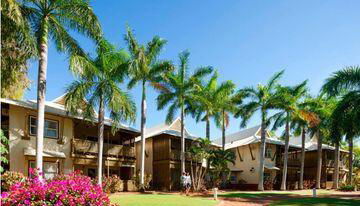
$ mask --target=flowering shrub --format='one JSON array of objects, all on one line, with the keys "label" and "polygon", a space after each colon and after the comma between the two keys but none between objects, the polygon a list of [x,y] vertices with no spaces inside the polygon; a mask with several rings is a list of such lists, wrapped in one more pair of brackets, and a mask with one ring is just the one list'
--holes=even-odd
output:
[{"label": "flowering shrub", "polygon": [[5,173],[1,175],[1,181],[2,183],[1,187],[2,191],[6,191],[9,190],[10,186],[16,183],[23,181],[25,181],[26,178],[25,177],[22,173],[18,172],[10,171],[6,171]]},{"label": "flowering shrub", "polygon": [[103,186],[103,190],[108,193],[113,193],[122,191],[122,184],[123,184],[121,179],[116,175],[113,175],[109,177],[103,177],[103,181],[102,186]]},{"label": "flowering shrub", "polygon": [[9,191],[1,194],[1,205],[5,206],[18,205],[39,205],[43,206],[50,205],[60,206],[64,205],[69,206],[76,206],[85,205],[92,206],[94,205],[107,206],[111,205],[108,197],[102,190],[100,186],[92,183],[90,177],[81,175],[77,172],[66,175],[61,175],[51,180],[42,182],[38,177],[38,175],[32,175],[32,178],[26,178],[25,181],[16,183],[10,186]]}]

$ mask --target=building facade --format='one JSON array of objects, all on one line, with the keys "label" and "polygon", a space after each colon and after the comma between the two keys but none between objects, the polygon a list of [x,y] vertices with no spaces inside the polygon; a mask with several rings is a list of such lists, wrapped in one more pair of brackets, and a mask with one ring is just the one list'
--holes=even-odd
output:
[{"label": "building facade", "polygon": [[[79,169],[86,175],[92,177],[96,177],[98,151],[97,144],[97,124],[94,122],[86,121],[79,117],[72,116],[65,111],[64,104],[64,95],[50,102],[46,102],[45,112],[44,145],[43,158],[44,156],[43,170],[45,178],[51,178],[58,174],[67,174]],[[9,152],[8,156],[9,164],[5,165],[6,169],[23,173],[29,176],[29,168],[35,168],[36,144],[36,128],[37,106],[35,101],[23,101],[7,99],[1,99],[1,127],[5,134],[9,140]],[[135,138],[139,133],[136,129],[123,125],[117,133],[111,134],[111,120],[107,118],[105,123],[104,152],[104,175],[118,174],[122,180],[130,180],[133,175],[136,161],[134,144]]]}]

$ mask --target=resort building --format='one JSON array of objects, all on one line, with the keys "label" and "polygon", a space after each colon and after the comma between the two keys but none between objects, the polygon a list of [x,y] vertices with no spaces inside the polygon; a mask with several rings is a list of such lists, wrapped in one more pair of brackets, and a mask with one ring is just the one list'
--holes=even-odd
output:
[{"label": "resort building", "polygon": [[[305,148],[306,150],[305,154],[304,177],[304,181],[309,182],[306,184],[314,185],[315,183],[317,168],[318,147],[317,140],[317,136],[309,137],[311,136],[306,135],[305,140]],[[335,147],[326,144],[322,144],[322,159],[321,182],[321,188],[331,189],[333,185],[335,165]],[[346,180],[346,176],[349,171],[348,169],[349,153],[348,151],[340,149],[339,174],[339,178],[340,184]],[[294,137],[290,137],[290,142],[296,145],[301,146],[301,136]],[[297,156],[300,158],[300,153],[298,152]]]},{"label": "resort building", "polygon": [[[45,113],[44,144],[44,150],[43,154],[44,160],[43,171],[46,178],[50,178],[58,174],[65,174],[73,172],[75,170],[80,170],[86,175],[92,177],[96,177],[98,150],[97,124],[69,114],[64,107],[64,95],[49,102],[46,102]],[[8,153],[9,164],[5,165],[6,169],[13,171],[17,171],[27,175],[29,174],[29,168],[35,168],[36,142],[36,126],[37,106],[36,101],[25,101],[6,99],[1,99],[1,127],[5,134],[9,140],[9,155]],[[105,122],[104,153],[104,175],[116,174],[124,181],[131,179],[134,173],[135,163],[136,158],[134,144],[135,138],[140,134],[138,130],[125,125],[122,125],[119,131],[114,134],[111,133],[111,120],[107,118]],[[130,186],[124,189],[130,189]]]},{"label": "resort building", "polygon": [[[170,124],[165,123],[151,128],[146,129],[145,137],[146,141],[145,152],[145,175],[152,175],[152,180],[151,184],[152,188],[167,191],[176,190],[180,189],[181,163],[180,159],[181,149],[181,121],[179,117]],[[137,172],[140,167],[141,143],[141,137],[135,139],[137,160],[136,164]],[[197,137],[189,133],[185,127],[185,151],[189,148],[191,144]],[[190,167],[189,158],[186,157],[186,171],[190,172]]]},{"label": "resort building", "polygon": [[[261,136],[260,126],[256,126],[226,136],[226,140],[225,149],[233,151],[236,156],[235,164],[230,164],[228,165],[231,171],[230,178],[230,187],[235,189],[252,190],[257,190],[259,178],[259,167]],[[265,189],[279,189],[282,175],[283,161],[284,141],[280,140],[276,137],[272,137],[269,132],[266,132],[266,148],[265,153],[264,176],[264,185]],[[288,188],[294,187],[294,183],[298,180],[298,173],[300,166],[300,162],[297,158],[297,156],[289,155],[288,166],[288,173],[287,180]],[[289,148],[289,152],[301,150],[299,146],[290,143]],[[221,138],[214,141],[214,142],[221,145],[222,140]]]}]

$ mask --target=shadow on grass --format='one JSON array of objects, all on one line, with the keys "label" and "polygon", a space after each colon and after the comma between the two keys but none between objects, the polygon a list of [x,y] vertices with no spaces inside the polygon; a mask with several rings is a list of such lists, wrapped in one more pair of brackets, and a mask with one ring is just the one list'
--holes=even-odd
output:
[{"label": "shadow on grass", "polygon": [[360,200],[348,199],[328,198],[292,198],[290,199],[289,199],[277,201],[271,204],[272,206],[279,205],[298,206],[339,206],[337,205],[344,206],[359,206],[360,204]]},{"label": "shadow on grass", "polygon": [[241,193],[233,193],[219,194],[219,197],[226,198],[237,198],[254,199],[271,198],[277,198],[281,197],[286,198],[292,195],[291,193],[280,193],[282,194],[276,193],[243,193],[239,192]]}]

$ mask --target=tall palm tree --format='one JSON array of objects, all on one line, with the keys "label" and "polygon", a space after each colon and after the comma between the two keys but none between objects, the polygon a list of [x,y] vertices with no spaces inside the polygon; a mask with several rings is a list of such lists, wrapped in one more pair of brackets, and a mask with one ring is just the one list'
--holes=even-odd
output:
[{"label": "tall palm tree", "polygon": [[207,83],[203,82],[200,86],[199,84],[193,97],[194,102],[192,108],[193,106],[193,115],[196,119],[196,121],[206,121],[206,138],[210,141],[210,119],[213,118],[220,120],[221,118],[221,110],[220,105],[223,97],[227,94],[234,90],[235,86],[231,81],[226,81],[218,85],[218,74],[216,71]]},{"label": "tall palm tree", "polygon": [[[98,169],[97,173],[98,179],[98,184],[101,185],[102,181],[102,174],[104,131],[104,119],[105,111],[108,111],[112,120],[112,128],[114,133],[119,128],[120,122],[126,120],[135,121],[136,111],[136,107],[129,94],[120,88],[119,84],[123,83],[128,73],[127,63],[129,56],[127,52],[123,50],[119,50],[103,39],[97,47],[97,57],[95,58],[77,55],[72,55],[70,59],[70,68],[76,74],[77,79],[66,88],[65,105],[68,111],[74,114],[79,114],[89,120],[95,119],[95,108],[98,107],[98,112],[97,116],[98,120]],[[81,112],[79,110],[79,105],[84,105]]]},{"label": "tall palm tree", "polygon": [[259,179],[258,190],[263,191],[264,189],[263,183],[264,181],[264,169],[265,149],[265,145],[266,129],[270,122],[270,118],[268,114],[271,109],[277,108],[280,101],[276,93],[276,89],[278,82],[282,75],[283,75],[284,71],[281,71],[272,76],[266,85],[259,84],[256,89],[251,87],[242,89],[238,92],[245,95],[249,100],[248,102],[240,104],[238,110],[235,115],[235,117],[242,117],[241,127],[245,127],[250,118],[254,115],[256,111],[260,111],[261,117],[261,138],[260,155]]},{"label": "tall palm tree", "polygon": [[290,127],[293,131],[295,136],[297,136],[301,135],[301,149],[300,172],[299,185],[299,189],[303,189],[304,187],[303,183],[304,177],[305,155],[305,144],[306,134],[309,133],[309,128],[314,126],[318,124],[318,119],[317,115],[309,111],[309,107],[308,109],[305,99],[296,105],[298,112],[294,113],[294,114],[291,119]]},{"label": "tall palm tree", "polygon": [[32,29],[37,39],[38,53],[39,57],[38,70],[37,103],[37,130],[36,153],[36,167],[42,172],[42,166],[44,119],[46,84],[48,49],[49,38],[51,38],[55,45],[56,49],[60,52],[84,54],[77,41],[70,35],[69,31],[75,31],[96,40],[99,40],[102,33],[99,22],[90,5],[88,0],[27,0],[22,2],[21,9],[24,16],[32,27]]},{"label": "tall palm tree", "polygon": [[317,136],[317,163],[316,184],[316,188],[319,189],[321,188],[322,161],[322,145],[324,137],[329,139],[331,124],[331,115],[335,107],[336,103],[336,98],[327,98],[322,95],[317,96],[319,97],[307,99],[307,104],[310,112],[315,113],[318,118],[318,122],[309,129],[311,136]]},{"label": "tall palm tree", "polygon": [[277,95],[279,95],[282,100],[280,106],[281,111],[275,115],[275,120],[273,128],[276,129],[280,127],[285,125],[285,149],[283,158],[283,170],[281,186],[281,190],[286,190],[287,170],[288,152],[289,146],[290,128],[290,124],[293,117],[299,112],[297,106],[299,102],[305,95],[307,91],[306,87],[307,81],[305,81],[293,87],[289,86],[278,86],[277,91]]},{"label": "tall palm tree", "polygon": [[[359,110],[353,108],[359,108],[360,104],[360,66],[350,66],[336,72],[330,77],[326,79],[325,83],[322,88],[322,91],[326,92],[329,96],[341,96],[339,104],[345,111],[353,110],[352,115],[352,119],[360,119],[360,114]],[[352,184],[352,165],[353,157],[352,155],[353,151],[352,147],[353,139],[359,133],[360,129],[359,123],[349,130],[349,134],[345,134],[349,142],[350,155],[349,158],[349,183]],[[342,125],[350,125],[345,123],[348,118],[344,118],[349,114],[346,112],[340,112],[339,114],[341,119],[345,120]]]},{"label": "tall palm tree", "polygon": [[184,131],[185,123],[184,121],[186,113],[187,113],[186,106],[189,106],[191,100],[193,95],[195,85],[199,83],[203,77],[211,73],[213,68],[209,67],[202,67],[198,69],[191,75],[189,75],[189,56],[190,54],[187,50],[179,54],[179,58],[180,62],[176,72],[174,71],[165,75],[163,81],[158,83],[153,84],[160,93],[157,99],[158,106],[158,110],[162,109],[168,105],[170,105],[166,118],[166,122],[169,123],[173,121],[176,112],[180,108],[181,122],[181,171],[185,173],[185,142]]},{"label": "tall palm tree", "polygon": [[127,26],[127,32],[125,37],[131,57],[129,62],[129,66],[131,78],[128,87],[133,88],[136,84],[140,83],[142,88],[141,109],[141,154],[140,159],[141,163],[140,168],[140,184],[143,190],[144,180],[145,154],[145,139],[146,113],[146,91],[147,83],[150,83],[150,85],[155,82],[159,82],[162,78],[165,73],[171,71],[173,68],[172,63],[168,61],[159,61],[158,58],[160,53],[167,41],[157,36],[153,37],[153,39],[145,45],[139,45],[131,29]]}]

